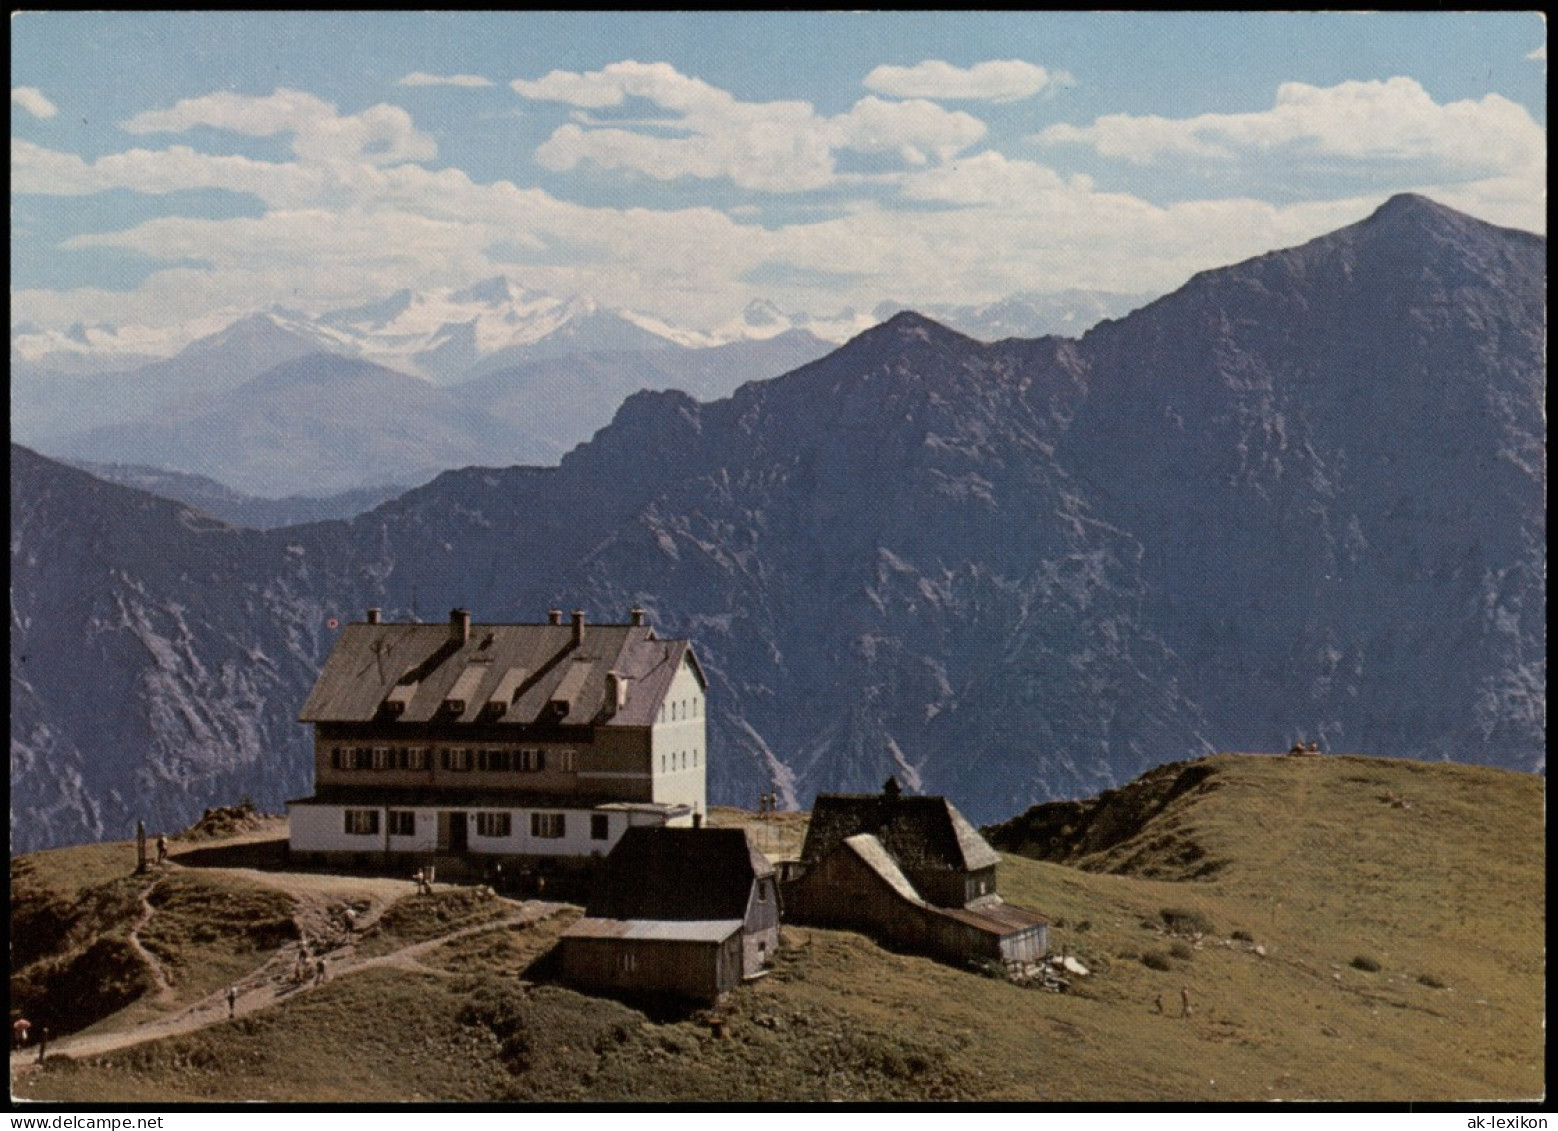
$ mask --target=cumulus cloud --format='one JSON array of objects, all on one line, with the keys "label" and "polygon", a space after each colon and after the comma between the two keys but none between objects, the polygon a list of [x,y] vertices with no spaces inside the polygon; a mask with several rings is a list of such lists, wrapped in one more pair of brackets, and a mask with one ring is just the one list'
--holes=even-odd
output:
[{"label": "cumulus cloud", "polygon": [[35,87],[13,87],[11,94],[12,103],[37,118],[44,119],[55,117],[58,113],[57,107]]},{"label": "cumulus cloud", "polygon": [[554,71],[536,80],[515,80],[510,86],[524,98],[564,103],[585,112],[624,106],[629,98],[643,99],[666,113],[662,119],[648,121],[578,116],[558,129],[535,151],[538,162],[552,171],[569,171],[586,160],[604,169],[628,170],[660,180],[727,178],[744,189],[791,193],[823,187],[836,179],[836,152],[894,153],[910,165],[924,164],[932,155],[939,161],[968,147],[985,134],[985,124],[965,113],[948,111],[928,101],[890,102],[867,96],[845,113],[828,118],[803,101],[741,102],[727,92],[665,64],[624,61],[590,73]]},{"label": "cumulus cloud", "polygon": [[238,155],[208,155],[180,145],[161,150],[132,149],[88,162],[73,154],[60,152],[14,137],[11,146],[11,180],[13,193],[79,197],[118,188],[155,195],[193,188],[214,188],[256,195],[269,203],[286,204],[318,197],[330,178],[320,170],[307,168],[299,164],[262,162]]},{"label": "cumulus cloud", "polygon": [[1526,55],[1525,59],[1542,63],[1545,67],[1547,60],[1547,45],[1544,43]]},{"label": "cumulus cloud", "polygon": [[417,130],[405,110],[386,104],[377,104],[356,115],[340,116],[335,106],[305,92],[281,88],[264,97],[221,92],[182,100],[170,109],[139,113],[121,125],[130,133],[184,132],[200,125],[253,136],[293,135],[292,149],[299,157],[320,161],[361,159],[380,165],[432,159],[436,154],[436,144],[430,136]]},{"label": "cumulus cloud", "polygon": [[901,185],[904,196],[910,199],[967,205],[1034,205],[1044,195],[1076,189],[1086,191],[1092,187],[1087,177],[1064,178],[1051,168],[1024,160],[1011,160],[992,149],[904,177]]},{"label": "cumulus cloud", "polygon": [[1383,81],[1349,81],[1327,89],[1294,82],[1281,84],[1272,109],[1255,113],[1210,114],[1184,119],[1119,114],[1100,117],[1091,126],[1053,125],[1036,136],[1044,145],[1083,144],[1106,156],[1141,164],[1195,158],[1223,162],[1262,159],[1278,154],[1293,160],[1414,163],[1451,176],[1493,175],[1545,167],[1546,134],[1523,107],[1496,94],[1440,105],[1414,79],[1398,77]]},{"label": "cumulus cloud", "polygon": [[880,65],[867,74],[863,84],[867,89],[895,97],[920,97],[934,99],[964,99],[1008,102],[1030,97],[1046,89],[1074,85],[1075,79],[1065,71],[1052,72],[1041,66],[1019,60],[986,61],[966,69],[938,60],[927,60],[913,66]]},{"label": "cumulus cloud", "polygon": [[[805,102],[749,103],[662,64],[618,64],[599,72],[538,78],[530,89],[578,112],[542,145],[538,158],[564,169],[586,160],[652,177],[694,176],[783,191],[838,183],[835,161],[844,152],[898,155],[905,167],[872,178],[912,202],[937,205],[908,213],[879,193],[776,222],[769,203],[749,194],[740,209],[608,207],[571,202],[506,180],[478,182],[462,170],[380,159],[385,151],[417,152],[410,118],[389,106],[347,116],[314,96],[282,89],[262,98],[211,95],[131,118],[136,133],[181,132],[202,124],[255,136],[292,136],[294,153],[282,161],[200,152],[188,145],[131,149],[90,159],[13,138],[12,182],[14,194],[83,195],[118,188],[154,194],[201,186],[252,194],[267,206],[262,216],[164,216],[118,230],[76,236],[63,247],[132,251],[167,263],[133,290],[12,291],[13,317],[64,328],[76,321],[167,324],[222,308],[249,309],[275,302],[321,311],[398,290],[460,285],[507,270],[541,291],[585,294],[680,324],[712,326],[761,296],[796,310],[869,309],[889,294],[927,302],[969,302],[1058,285],[1136,292],[1176,287],[1193,272],[1301,241],[1369,214],[1386,192],[1281,206],[1233,195],[1163,206],[1039,163],[975,148],[986,132],[981,121],[922,100],[868,96],[837,116],[820,115]],[[1155,161],[1182,154],[1191,140],[1225,163],[1265,146],[1344,147],[1328,108],[1289,97],[1284,115],[1212,115],[1162,127],[1180,150],[1149,138],[1125,149]],[[1493,222],[1540,231],[1545,225],[1545,180],[1510,156],[1494,173],[1398,183]],[[1501,118],[1483,102],[1423,107],[1429,121],[1403,125],[1400,95],[1385,92],[1395,115],[1383,124],[1360,116],[1352,128],[1384,130],[1402,152],[1458,105],[1516,156],[1528,142],[1523,111]]]},{"label": "cumulus cloud", "polygon": [[417,87],[422,86],[449,86],[469,88],[489,87],[494,85],[491,80],[479,75],[463,74],[440,76],[424,72],[412,72],[398,80],[397,85]]}]

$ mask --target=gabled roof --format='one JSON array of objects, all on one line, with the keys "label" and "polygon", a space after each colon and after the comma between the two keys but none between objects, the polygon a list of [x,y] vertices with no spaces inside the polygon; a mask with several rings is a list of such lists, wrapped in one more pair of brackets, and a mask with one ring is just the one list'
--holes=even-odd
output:
[{"label": "gabled roof", "polygon": [[869,834],[858,834],[847,838],[842,842],[845,847],[854,853],[874,872],[903,898],[919,906],[930,906],[920,896],[876,837]]},{"label": "gabled roof", "polygon": [[601,867],[588,909],[589,917],[625,920],[712,920],[745,919],[754,880],[774,874],[773,865],[748,840],[743,829],[679,828],[639,826],[627,829]]},{"label": "gabled roof", "polygon": [[819,794],[814,804],[801,858],[813,865],[840,843],[859,834],[872,834],[901,869],[912,872],[924,869],[974,871],[999,864],[999,855],[949,801],[942,797],[918,797],[887,794],[867,795]]},{"label": "gabled roof", "polygon": [[[353,623],[343,628],[299,716],[304,723],[392,721],[415,723],[438,721],[522,726],[553,723],[640,727],[653,724],[675,673],[687,662],[706,687],[689,641],[657,639],[648,625],[588,624],[578,645],[571,624],[472,624],[465,643],[453,635],[448,624]],[[607,672],[628,678],[626,702],[614,712],[607,699]],[[565,715],[553,703],[568,705]]]},{"label": "gabled roof", "polygon": [[908,902],[935,914],[954,919],[980,931],[1002,937],[1024,932],[1047,923],[1047,918],[1026,909],[1005,903],[996,898],[971,908],[946,908],[934,906],[921,897],[877,838],[868,834],[859,834],[844,839],[841,850],[852,852],[882,881]]}]

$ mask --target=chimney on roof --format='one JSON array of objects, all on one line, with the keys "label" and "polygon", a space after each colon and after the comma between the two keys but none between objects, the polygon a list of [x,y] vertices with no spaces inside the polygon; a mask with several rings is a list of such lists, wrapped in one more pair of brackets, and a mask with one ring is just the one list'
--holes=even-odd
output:
[{"label": "chimney on roof", "polygon": [[633,626],[643,626],[645,618],[645,612],[643,608],[635,605],[630,612],[630,624]]},{"label": "chimney on roof", "polygon": [[369,607],[366,611],[366,617],[368,625],[380,625],[381,609],[377,607]]},{"label": "chimney on roof", "polygon": [[551,608],[548,613],[548,623],[552,625],[562,625],[562,610],[558,608]]},{"label": "chimney on roof", "polygon": [[576,646],[581,645],[584,637],[585,615],[584,611],[576,609],[572,614],[573,641]]},{"label": "chimney on roof", "polygon": [[461,608],[451,609],[450,620],[450,639],[461,646],[469,641],[471,617],[468,610]]}]

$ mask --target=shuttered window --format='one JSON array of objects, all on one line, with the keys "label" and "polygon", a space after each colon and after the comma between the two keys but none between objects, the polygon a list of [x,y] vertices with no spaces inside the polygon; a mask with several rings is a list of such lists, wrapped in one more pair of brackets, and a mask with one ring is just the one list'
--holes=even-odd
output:
[{"label": "shuttered window", "polygon": [[512,831],[511,814],[506,812],[477,812],[477,834],[486,837],[504,838],[509,837]]},{"label": "shuttered window", "polygon": [[566,828],[565,813],[532,813],[531,818],[531,835],[536,838],[551,839],[558,839],[566,836]]}]

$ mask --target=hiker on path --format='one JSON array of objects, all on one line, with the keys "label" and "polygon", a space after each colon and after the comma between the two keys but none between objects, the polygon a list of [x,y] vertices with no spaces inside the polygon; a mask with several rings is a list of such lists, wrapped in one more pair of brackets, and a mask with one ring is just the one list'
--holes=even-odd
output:
[{"label": "hiker on path", "polygon": [[13,1048],[24,1048],[28,1042],[32,1024],[23,1017],[18,1017],[13,1024]]},{"label": "hiker on path", "polygon": [[1181,991],[1182,1005],[1182,1017],[1188,1019],[1193,1015],[1193,1007],[1191,1003],[1190,992],[1187,987],[1182,987]]},{"label": "hiker on path", "polygon": [[323,983],[327,980],[327,961],[324,956],[320,956],[317,961],[315,968],[315,985],[319,985]]},{"label": "hiker on path", "polygon": [[37,1063],[44,1064],[49,1035],[49,1029],[45,1024],[41,1029],[40,1042],[38,1048],[38,1052]]},{"label": "hiker on path", "polygon": [[226,994],[226,998],[229,1008],[229,1019],[233,1019],[235,1015],[235,1010],[238,994],[235,986],[230,986]]},{"label": "hiker on path", "polygon": [[159,833],[156,843],[157,851],[157,863],[160,865],[167,861],[169,853],[168,850],[168,842],[165,834]]},{"label": "hiker on path", "polygon": [[356,910],[348,906],[343,910],[343,918],[346,932],[349,939],[353,937],[356,923]]}]

